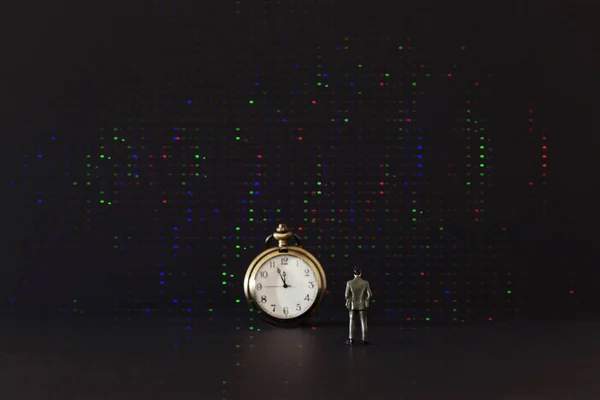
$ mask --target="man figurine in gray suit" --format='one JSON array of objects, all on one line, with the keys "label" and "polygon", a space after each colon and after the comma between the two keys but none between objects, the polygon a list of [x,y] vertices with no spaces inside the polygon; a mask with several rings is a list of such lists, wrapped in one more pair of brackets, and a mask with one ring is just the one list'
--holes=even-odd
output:
[{"label": "man figurine in gray suit", "polygon": [[347,282],[345,291],[346,307],[349,311],[349,338],[345,343],[350,346],[354,344],[354,326],[356,317],[359,316],[362,330],[362,343],[367,346],[368,342],[367,311],[372,294],[370,287],[369,282],[361,278],[362,270],[357,267],[353,267],[354,279]]}]

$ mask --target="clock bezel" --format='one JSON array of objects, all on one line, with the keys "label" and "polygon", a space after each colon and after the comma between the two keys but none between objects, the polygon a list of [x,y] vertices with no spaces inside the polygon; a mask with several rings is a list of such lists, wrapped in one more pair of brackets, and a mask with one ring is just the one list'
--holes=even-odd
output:
[{"label": "clock bezel", "polygon": [[[326,288],[326,279],[324,269],[314,255],[302,248],[295,246],[288,246],[284,247],[275,247],[267,249],[262,252],[253,260],[249,266],[244,279],[244,292],[247,300],[252,308],[267,322],[273,325],[284,327],[295,327],[307,321],[320,307]],[[256,296],[256,276],[260,267],[271,258],[283,254],[287,254],[292,255],[301,259],[309,265],[315,273],[317,284],[317,292],[315,300],[309,309],[297,317],[286,319],[279,318],[271,315],[260,308],[256,301],[255,294]]]}]

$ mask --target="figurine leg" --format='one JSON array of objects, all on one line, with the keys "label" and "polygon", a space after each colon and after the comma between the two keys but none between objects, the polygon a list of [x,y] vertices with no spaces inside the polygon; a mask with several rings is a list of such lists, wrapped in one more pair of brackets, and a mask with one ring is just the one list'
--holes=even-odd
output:
[{"label": "figurine leg", "polygon": [[349,335],[348,337],[350,341],[353,341],[354,335],[354,329],[355,321],[354,319],[355,315],[355,311],[351,310],[349,312]]},{"label": "figurine leg", "polygon": [[363,343],[368,343],[368,334],[367,315],[367,311],[365,310],[361,310],[360,312],[359,310],[361,325],[362,335],[362,339]]}]

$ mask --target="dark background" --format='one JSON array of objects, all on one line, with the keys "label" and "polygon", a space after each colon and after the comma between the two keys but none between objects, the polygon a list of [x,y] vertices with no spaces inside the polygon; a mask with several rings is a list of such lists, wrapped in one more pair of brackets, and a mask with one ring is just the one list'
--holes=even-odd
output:
[{"label": "dark background", "polygon": [[[354,262],[362,265],[377,297],[374,320],[391,322],[411,320],[448,321],[503,319],[542,315],[578,316],[592,312],[597,304],[594,275],[598,215],[595,191],[595,137],[588,121],[598,47],[597,8],[590,3],[519,2],[497,5],[375,2],[367,8],[330,1],[309,2],[291,1],[137,1],[99,5],[75,3],[9,5],[3,14],[2,111],[6,221],[0,299],[4,312],[160,312],[201,316],[245,315],[241,282],[246,267],[279,221],[292,226],[325,267],[331,287],[320,318],[332,320],[344,319],[341,292]],[[480,128],[485,128],[484,177],[467,157],[479,158]]]}]

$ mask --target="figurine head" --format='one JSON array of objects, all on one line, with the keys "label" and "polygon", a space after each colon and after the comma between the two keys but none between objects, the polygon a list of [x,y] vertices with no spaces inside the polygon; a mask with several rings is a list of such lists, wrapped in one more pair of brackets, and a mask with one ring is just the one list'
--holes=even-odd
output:
[{"label": "figurine head", "polygon": [[356,266],[355,266],[353,270],[353,274],[356,276],[361,276],[362,272],[360,268]]}]

